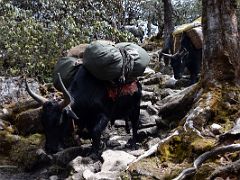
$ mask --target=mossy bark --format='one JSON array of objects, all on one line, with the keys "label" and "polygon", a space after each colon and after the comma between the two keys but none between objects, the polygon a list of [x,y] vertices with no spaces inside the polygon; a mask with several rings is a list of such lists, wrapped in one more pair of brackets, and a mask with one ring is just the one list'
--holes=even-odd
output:
[{"label": "mossy bark", "polygon": [[204,37],[203,56],[203,64],[201,81],[199,81],[202,92],[203,92],[193,107],[194,109],[189,111],[188,117],[186,117],[186,123],[193,121],[193,126],[200,130],[211,122],[224,123],[231,121],[235,121],[239,117],[240,97],[240,80],[239,41],[239,37],[237,29],[236,8],[235,1],[219,0],[221,1],[211,1],[203,0],[203,33]]}]

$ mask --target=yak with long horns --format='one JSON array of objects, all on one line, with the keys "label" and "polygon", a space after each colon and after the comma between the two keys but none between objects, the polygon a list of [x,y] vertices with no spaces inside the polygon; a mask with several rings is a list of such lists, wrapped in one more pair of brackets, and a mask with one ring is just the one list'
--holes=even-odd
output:
[{"label": "yak with long horns", "polygon": [[30,96],[40,103],[42,105],[41,120],[44,128],[46,139],[45,148],[47,152],[55,153],[61,149],[64,145],[64,139],[71,130],[72,124],[75,124],[81,133],[84,128],[88,131],[89,138],[92,138],[92,146],[94,151],[99,149],[101,140],[101,135],[110,120],[112,122],[116,119],[120,119],[120,118],[131,121],[133,137],[131,143],[135,144],[137,140],[137,133],[139,121],[140,107],[140,102],[142,93],[142,89],[141,85],[137,80],[126,84],[114,86],[108,82],[99,80],[92,75],[82,66],[80,66],[71,83],[68,89],[66,89],[59,74],[59,80],[62,87],[62,91],[64,95],[64,101],[58,102],[53,100],[51,101],[31,91],[26,81],[26,89]]},{"label": "yak with long horns", "polygon": [[198,80],[198,74],[200,73],[202,60],[202,48],[198,49],[194,46],[191,40],[187,35],[185,32],[182,35],[179,49],[175,54],[171,54],[165,53],[168,49],[173,47],[173,40],[169,38],[168,46],[163,50],[165,51],[160,52],[159,56],[160,58],[163,56],[169,58],[170,58],[170,63],[173,69],[174,77],[176,79],[180,79],[182,76],[186,67],[189,72],[190,76],[190,84],[195,84]]}]

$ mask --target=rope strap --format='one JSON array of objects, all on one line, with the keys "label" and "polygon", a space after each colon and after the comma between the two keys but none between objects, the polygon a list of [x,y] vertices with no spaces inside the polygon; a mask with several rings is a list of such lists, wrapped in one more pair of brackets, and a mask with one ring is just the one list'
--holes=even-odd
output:
[{"label": "rope strap", "polygon": [[119,49],[121,54],[123,58],[123,65],[121,71],[121,75],[119,79],[119,83],[124,84],[126,81],[127,76],[128,78],[129,72],[133,69],[133,65],[132,63],[133,59],[132,57],[127,51],[124,47],[120,47]]}]

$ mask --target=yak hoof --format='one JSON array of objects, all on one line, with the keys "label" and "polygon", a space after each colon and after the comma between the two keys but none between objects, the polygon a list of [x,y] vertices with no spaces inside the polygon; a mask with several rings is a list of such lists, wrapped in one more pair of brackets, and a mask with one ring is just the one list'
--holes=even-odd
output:
[{"label": "yak hoof", "polygon": [[53,158],[52,156],[47,154],[43,149],[38,149],[36,152],[38,156],[39,162],[44,163],[48,163],[52,162]]},{"label": "yak hoof", "polygon": [[92,150],[91,154],[94,154],[99,155],[100,154],[101,155],[104,150],[105,148],[106,150],[106,144],[101,141],[100,142],[98,145],[94,145],[92,146]]},{"label": "yak hoof", "polygon": [[108,141],[107,142],[107,146],[112,148],[117,147],[122,145],[116,140],[110,140]]},{"label": "yak hoof", "polygon": [[127,148],[135,150],[139,149],[140,145],[137,143],[135,139],[131,138],[131,140],[130,138],[125,146]]}]

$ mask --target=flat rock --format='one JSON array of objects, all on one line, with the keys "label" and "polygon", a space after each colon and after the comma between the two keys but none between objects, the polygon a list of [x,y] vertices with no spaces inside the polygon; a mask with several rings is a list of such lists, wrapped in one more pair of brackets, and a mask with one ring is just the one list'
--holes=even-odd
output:
[{"label": "flat rock", "polygon": [[104,160],[101,170],[102,171],[106,172],[107,171],[120,171],[125,169],[129,163],[130,163],[136,159],[136,157],[124,151],[114,150],[108,150],[103,152],[102,157]]},{"label": "flat rock", "polygon": [[120,177],[120,172],[116,171],[112,171],[102,172],[103,171],[96,173],[94,173],[88,169],[89,170],[84,171],[83,176],[84,179],[89,180],[100,180],[98,179],[107,180],[115,180],[119,179],[120,180],[119,175]]},{"label": "flat rock", "polygon": [[141,109],[140,112],[139,120],[140,122],[140,126],[143,126],[147,124],[155,124],[155,118],[152,117],[154,116],[150,116],[147,110]]}]

